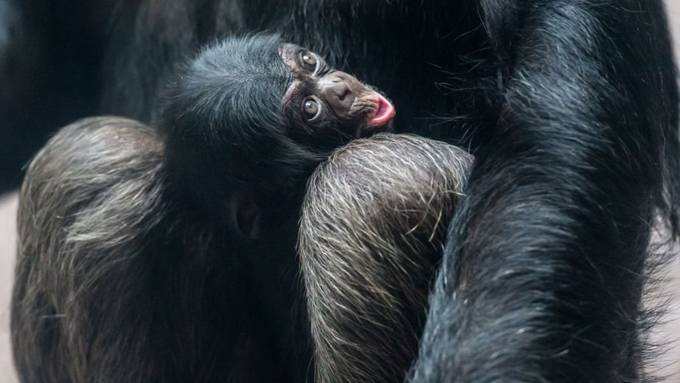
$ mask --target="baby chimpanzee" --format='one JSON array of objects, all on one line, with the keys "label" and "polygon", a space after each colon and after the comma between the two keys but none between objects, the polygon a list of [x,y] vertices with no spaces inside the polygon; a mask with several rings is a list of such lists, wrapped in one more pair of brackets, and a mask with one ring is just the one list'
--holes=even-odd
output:
[{"label": "baby chimpanzee", "polygon": [[[18,261],[12,312],[12,333],[17,370],[24,382],[181,382],[192,381],[297,382],[313,379],[311,335],[299,264],[295,249],[306,183],[314,170],[333,150],[353,139],[387,129],[396,111],[384,96],[347,74],[328,67],[318,55],[269,35],[227,39],[201,52],[170,87],[155,131],[126,118],[85,119],[59,131],[31,162],[21,193]],[[411,164],[407,153],[419,153],[409,139],[400,145],[398,140],[367,147],[374,158],[400,170],[399,160],[405,155],[403,167],[416,167],[420,176],[401,182],[408,191],[413,183],[429,188],[428,174],[440,164]],[[323,179],[360,178],[369,181],[372,177],[340,162]],[[318,253],[316,248],[305,246],[308,261]],[[342,216],[362,217],[361,211],[342,211]],[[379,196],[382,187],[377,178],[371,185]],[[383,184],[400,195],[394,181]],[[312,232],[305,243],[314,243]],[[345,194],[333,194],[336,202]],[[330,302],[335,296],[314,302]],[[323,226],[336,224],[329,218]]]},{"label": "baby chimpanzee", "polygon": [[395,114],[395,109],[383,95],[348,74],[331,68],[316,54],[298,46],[282,42],[278,36],[258,35],[252,37],[227,39],[203,51],[188,67],[172,88],[160,124],[166,135],[168,158],[171,170],[190,190],[190,194],[208,211],[223,215],[216,202],[226,201],[228,223],[244,238],[257,238],[267,225],[278,226],[290,213],[291,204],[299,205],[299,194],[313,168],[333,150],[355,138],[362,137],[387,128]]}]

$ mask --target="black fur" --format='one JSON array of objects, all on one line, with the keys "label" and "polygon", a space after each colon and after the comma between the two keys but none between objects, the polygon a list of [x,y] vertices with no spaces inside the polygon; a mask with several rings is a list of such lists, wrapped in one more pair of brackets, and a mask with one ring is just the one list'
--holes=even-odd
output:
[{"label": "black fur", "polygon": [[[127,2],[102,3],[98,9],[78,8],[83,20],[98,20],[95,15],[106,14],[109,35],[101,39],[96,26],[84,33],[58,16],[67,1],[51,2],[60,12],[45,12],[41,2],[16,2],[23,17],[19,25],[43,42],[23,53],[24,44],[11,45],[0,59],[4,63],[25,59],[35,48],[40,55],[35,66],[57,65],[26,94],[26,76],[1,74],[13,98],[0,102],[3,135],[12,136],[23,129],[44,128],[44,122],[90,113],[96,103],[100,112],[113,112],[147,120],[154,114],[156,96],[181,59],[217,37],[236,31],[277,30],[286,39],[311,48],[388,92],[400,110],[395,126],[470,146],[477,158],[467,191],[469,196],[452,222],[417,361],[412,372],[412,381],[620,382],[641,380],[640,299],[651,224],[656,215],[677,234],[678,175],[677,84],[662,1],[608,0],[594,2],[561,0],[401,1],[299,0]],[[75,45],[67,49],[47,50],[65,36],[54,31],[67,31]],[[79,109],[53,107],[72,96]],[[76,37],[83,35],[103,43],[93,47]],[[40,15],[49,15],[50,24],[39,24]]]},{"label": "black fur", "polygon": [[657,213],[676,230],[677,180],[667,175],[677,172],[677,90],[662,7],[659,2],[573,3],[565,1],[537,2],[532,7],[498,8],[498,2],[482,2],[486,25],[495,51],[503,61],[499,71],[503,97],[496,124],[486,131],[487,141],[480,148],[467,190],[468,198],[452,224],[442,268],[433,295],[420,356],[414,368],[413,381],[490,381],[496,379],[529,382],[559,381],[606,382],[636,381],[642,379],[639,324],[642,309],[640,299],[650,231]]},{"label": "black fur", "polygon": [[[249,236],[256,236],[258,230],[275,230],[295,212],[299,211],[306,180],[316,165],[334,149],[351,140],[350,132],[363,132],[369,134],[378,128],[366,127],[366,121],[375,109],[371,96],[378,94],[354,78],[333,76],[339,74],[318,56],[318,68],[311,72],[300,73],[297,64],[285,63],[282,55],[297,57],[303,48],[286,43],[278,35],[260,34],[251,36],[226,38],[205,48],[179,72],[164,96],[160,117],[156,123],[166,141],[169,172],[188,197],[197,202],[207,215],[225,215],[218,205],[225,204],[234,222],[243,216],[267,226],[248,228]],[[332,80],[344,86],[353,107],[330,104],[334,89],[324,83]],[[302,102],[312,95],[319,101],[320,114],[310,121],[301,116]],[[260,226],[253,222],[249,226]]]},{"label": "black fur", "polygon": [[304,381],[310,359],[304,310],[294,275],[297,270],[293,249],[297,228],[291,223],[279,230],[290,243],[286,245],[273,236],[247,247],[233,237],[221,222],[196,210],[191,203],[183,203],[167,168],[165,144],[155,131],[128,119],[104,118],[82,120],[61,130],[33,160],[22,188],[19,216],[20,245],[12,313],[12,337],[19,378],[24,382],[223,382]]},{"label": "black fur", "polygon": [[[186,192],[196,199],[206,214],[223,215],[222,208],[231,210],[229,205],[243,205],[245,198],[254,198],[252,208],[267,213],[260,220],[276,228],[289,216],[293,205],[299,206],[306,178],[323,157],[321,152],[291,139],[291,130],[296,129],[282,113],[282,98],[293,79],[290,72],[277,53],[283,42],[278,36],[263,35],[240,39],[228,39],[203,50],[181,73],[165,95],[166,101],[158,124],[166,140],[168,148],[168,163],[178,185],[186,186]],[[223,207],[215,207],[216,201],[222,201]]]}]

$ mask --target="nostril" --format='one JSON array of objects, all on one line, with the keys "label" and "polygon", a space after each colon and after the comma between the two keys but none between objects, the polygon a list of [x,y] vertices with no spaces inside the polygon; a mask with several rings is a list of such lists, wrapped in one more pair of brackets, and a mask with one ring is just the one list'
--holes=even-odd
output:
[{"label": "nostril", "polygon": [[341,102],[345,100],[346,98],[350,93],[350,89],[348,87],[344,87],[339,91],[338,96],[338,98]]}]

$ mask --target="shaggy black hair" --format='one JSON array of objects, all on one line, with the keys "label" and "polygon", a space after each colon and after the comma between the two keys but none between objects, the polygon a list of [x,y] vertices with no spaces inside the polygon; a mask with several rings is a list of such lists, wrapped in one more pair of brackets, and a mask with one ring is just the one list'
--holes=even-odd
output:
[{"label": "shaggy black hair", "polygon": [[282,99],[292,80],[291,72],[278,54],[283,42],[279,36],[261,34],[239,38],[228,38],[204,48],[189,64],[184,66],[165,94],[165,101],[158,124],[166,142],[169,166],[180,184],[188,186],[208,212],[214,211],[214,201],[225,200],[236,191],[253,195],[260,195],[259,200],[278,200],[276,204],[284,204],[303,188],[305,179],[323,158],[321,153],[290,138],[291,122],[283,116]]},{"label": "shaggy black hair", "polygon": [[[268,30],[326,56],[334,66],[351,71],[389,94],[399,110],[395,123],[398,132],[414,132],[463,145],[476,155],[465,194],[449,227],[419,349],[409,380],[416,382],[624,382],[645,380],[642,296],[652,226],[657,222],[677,237],[680,188],[677,79],[662,0],[493,0],[371,1],[349,0],[243,0],[91,2],[75,7],[64,0],[49,2],[12,0],[10,6],[21,16],[8,21],[16,30],[0,57],[0,74],[0,120],[5,153],[22,153],[24,160],[52,125],[90,113],[115,113],[147,121],[161,109],[159,93],[186,57],[227,34]],[[150,272],[110,274],[103,280],[78,268],[63,275],[67,283],[82,278],[103,282],[70,291],[52,287],[51,293],[77,292],[63,301],[78,305],[80,294],[95,294],[79,316],[55,316],[43,309],[53,303],[44,293],[14,304],[26,310],[13,323],[23,324],[41,317],[58,319],[68,331],[83,323],[98,330],[78,339],[71,359],[77,374],[66,377],[59,351],[48,347],[57,338],[49,325],[41,333],[15,334],[15,340],[30,342],[34,348],[16,352],[23,381],[137,382],[160,381],[282,381],[279,373],[299,382],[308,370],[306,354],[296,354],[309,337],[284,335],[296,322],[288,315],[266,317],[260,310],[275,304],[293,307],[297,265],[285,249],[297,240],[294,231],[283,248],[259,242],[248,260],[255,283],[240,285],[240,266],[226,269],[243,250],[213,243],[221,226],[196,219],[193,225],[165,224],[182,230],[144,248],[160,255],[176,241],[192,245],[165,258],[158,255],[132,269]],[[182,263],[198,248],[215,249],[209,263]],[[149,289],[108,292],[103,286],[115,282],[122,286],[135,282]],[[24,246],[49,246],[33,233],[23,233]],[[154,314],[140,327],[139,316],[125,307],[142,307]],[[2,174],[15,174],[19,157],[12,154]],[[31,280],[18,278],[17,291],[33,288]],[[102,176],[74,165],[93,182]],[[139,177],[116,171],[122,183]],[[25,228],[43,226],[27,215]],[[66,262],[43,272],[68,271]],[[97,214],[98,193],[87,212]],[[38,141],[26,139],[28,132],[39,132]],[[66,205],[67,195],[57,195],[58,203]],[[118,229],[132,226],[136,221],[122,222]],[[65,185],[85,181],[74,176]],[[77,238],[94,238],[95,230]],[[95,252],[78,258],[93,259]]]}]

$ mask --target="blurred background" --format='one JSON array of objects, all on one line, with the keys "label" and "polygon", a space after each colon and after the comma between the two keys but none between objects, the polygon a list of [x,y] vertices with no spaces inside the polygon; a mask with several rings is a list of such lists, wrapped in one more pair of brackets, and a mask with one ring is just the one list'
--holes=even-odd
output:
[{"label": "blurred background", "polygon": [[[16,193],[8,193],[0,196],[0,383],[15,383],[16,379],[13,371],[9,340],[9,304],[11,292],[16,236],[15,218],[17,206]],[[667,298],[665,302],[668,313],[654,334],[654,338],[659,342],[668,345],[669,351],[657,359],[655,365],[649,367],[654,371],[658,370],[658,375],[665,376],[664,383],[680,382],[680,250],[677,256],[667,268],[668,274],[663,286],[663,296]],[[666,0],[672,30],[674,34],[676,61],[680,62],[680,0]]]}]

